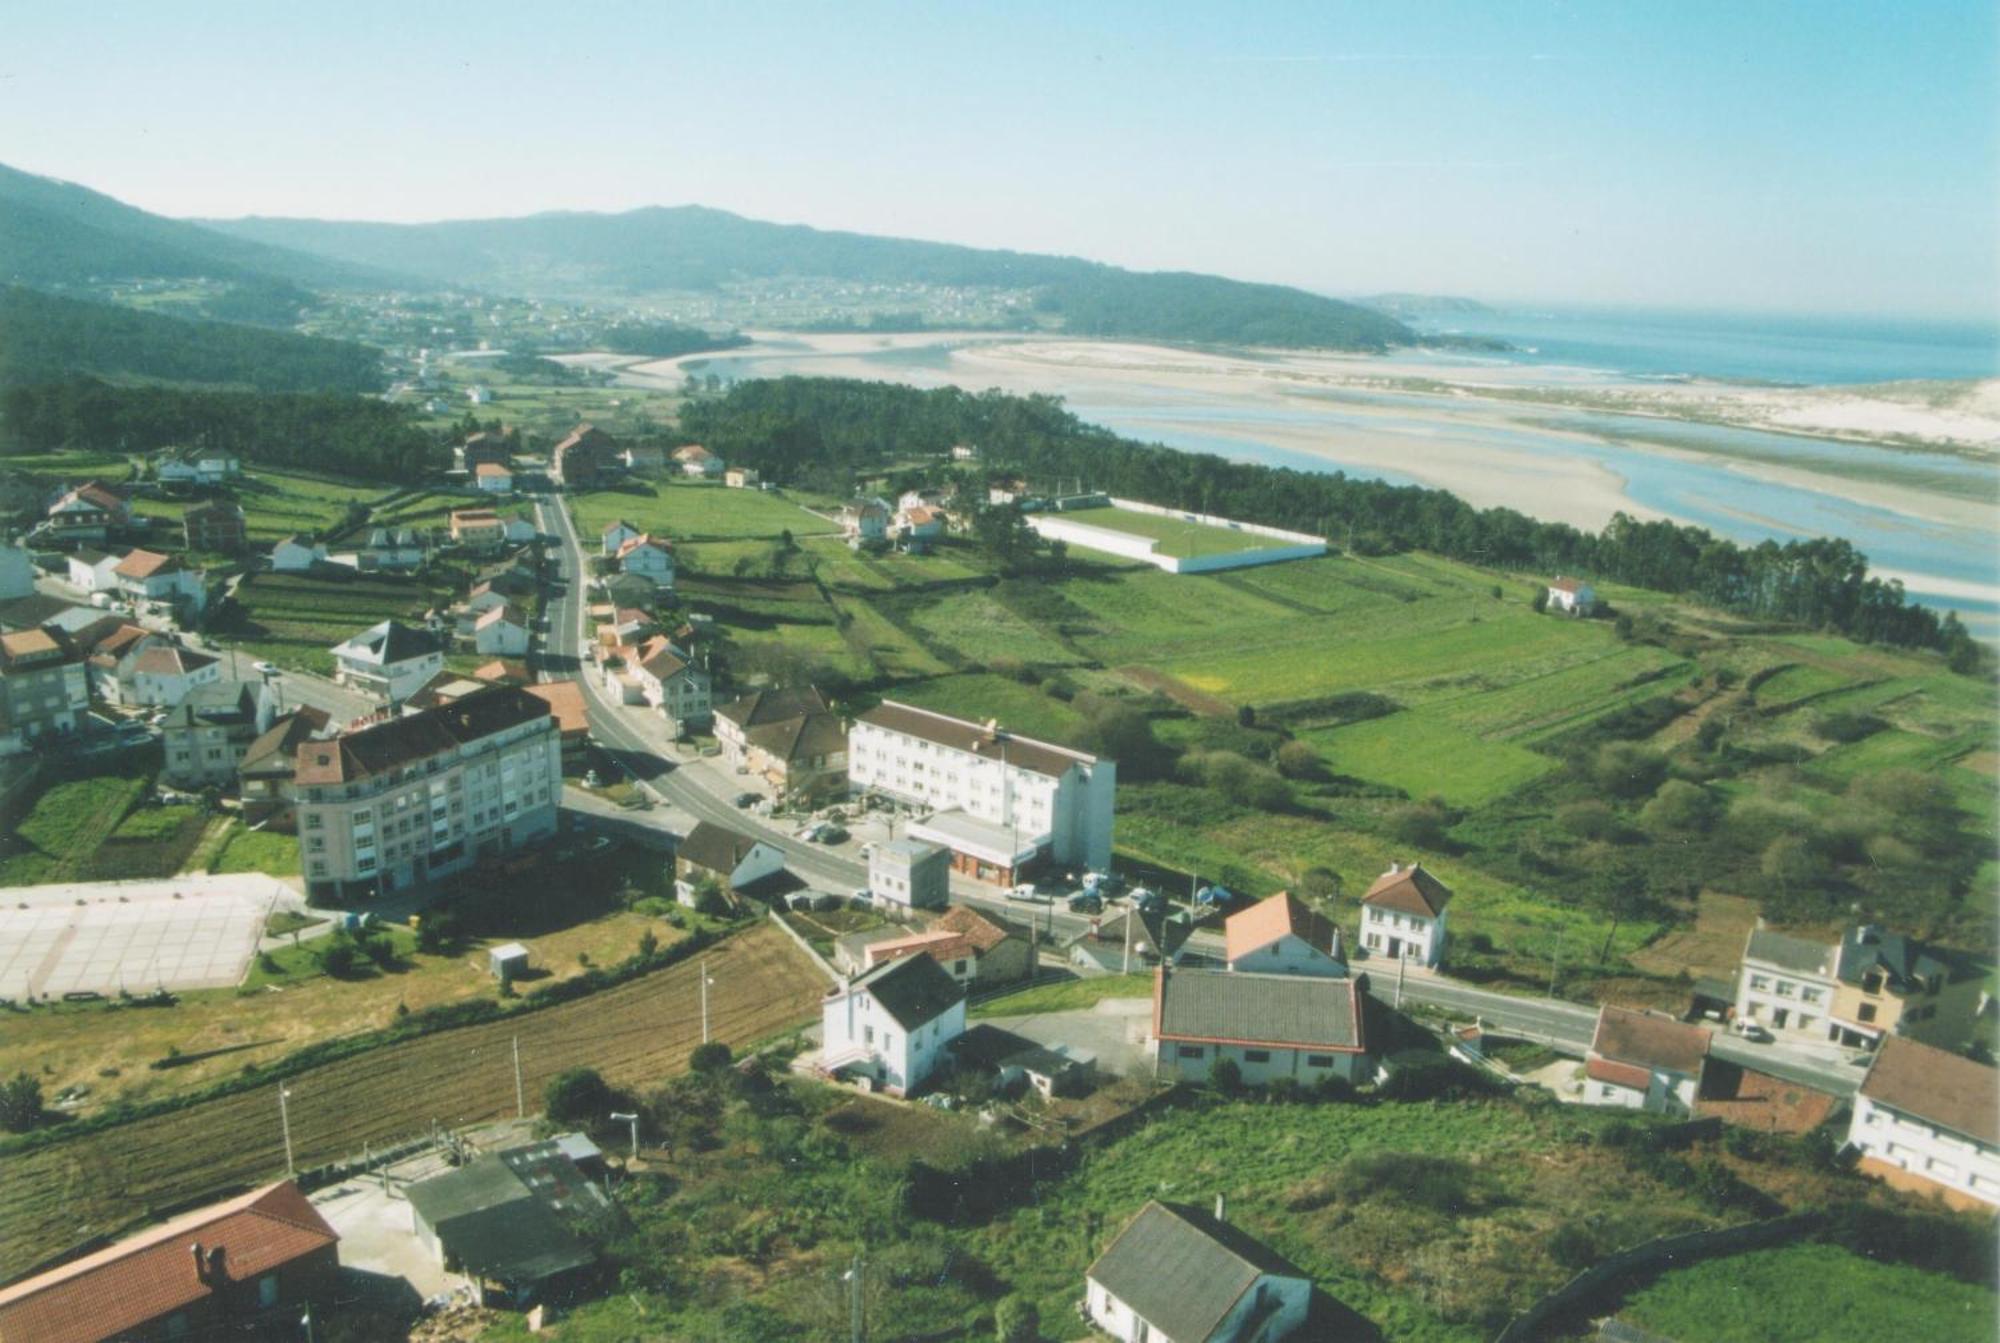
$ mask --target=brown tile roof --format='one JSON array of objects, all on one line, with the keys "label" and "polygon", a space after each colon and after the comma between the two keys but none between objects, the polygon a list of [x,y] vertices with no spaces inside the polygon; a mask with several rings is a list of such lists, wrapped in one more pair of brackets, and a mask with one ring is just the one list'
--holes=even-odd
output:
[{"label": "brown tile roof", "polygon": [[639,646],[636,656],[637,665],[654,677],[663,681],[684,671],[689,665],[664,635],[656,635]]},{"label": "brown tile roof", "polygon": [[701,445],[694,444],[682,447],[674,451],[673,456],[676,461],[685,462],[693,461],[698,462],[709,460],[713,458],[714,454]]},{"label": "brown tile roof", "polygon": [[839,719],[831,713],[810,713],[798,717],[752,727],[744,732],[745,740],[773,757],[789,764],[795,761],[844,753],[847,742],[847,734]]},{"label": "brown tile roof", "polygon": [[616,558],[623,559],[631,553],[639,549],[650,547],[671,552],[671,543],[663,539],[654,537],[649,533],[643,533],[638,536],[628,538],[621,544],[616,553]]},{"label": "brown tile roof", "polygon": [[1650,1068],[1603,1058],[1593,1058],[1587,1060],[1585,1069],[1587,1077],[1602,1082],[1607,1082],[1643,1092],[1650,1089],[1652,1076]]},{"label": "brown tile roof", "polygon": [[865,950],[866,963],[870,966],[907,955],[926,954],[941,965],[956,959],[976,957],[981,951],[966,935],[936,928],[868,944]]},{"label": "brown tile roof", "polygon": [[162,642],[141,650],[134,659],[133,668],[135,672],[156,675],[183,675],[217,663],[217,658],[169,643]]},{"label": "brown tile roof", "polygon": [[573,681],[557,681],[526,686],[526,692],[548,703],[557,721],[559,733],[566,736],[587,734],[589,727],[586,703],[581,685]]},{"label": "brown tile roof", "polygon": [[1559,577],[1548,585],[1553,589],[1572,594],[1576,593],[1585,585],[1579,580],[1566,577]]},{"label": "brown tile roof", "polygon": [[885,699],[880,705],[861,714],[858,720],[881,728],[990,759],[1005,759],[1007,764],[1058,779],[1076,765],[1096,765],[1097,758],[1088,754],[1029,738],[1016,736],[994,725],[984,725]]},{"label": "brown tile roof", "polygon": [[269,729],[254,740],[246,750],[238,768],[241,774],[290,774],[294,771],[298,747],[326,728],[331,718],[326,711],[307,706],[296,710],[276,720]]},{"label": "brown tile roof", "polygon": [[1007,930],[971,907],[962,905],[953,907],[935,920],[931,926],[934,930],[941,929],[962,935],[981,953],[987,952],[1006,940],[1009,934]]},{"label": "brown tile roof", "polygon": [[511,659],[496,659],[482,665],[473,672],[474,679],[493,683],[526,685],[533,679],[525,662]]},{"label": "brown tile roof", "polygon": [[1708,1052],[1711,1034],[1707,1029],[1661,1016],[1605,1005],[1601,1008],[1590,1051],[1605,1060],[1688,1074],[1698,1073]]},{"label": "brown tile roof", "polygon": [[141,579],[159,574],[169,574],[179,571],[182,567],[178,559],[172,556],[142,549],[134,549],[127,554],[114,569],[115,573],[123,577]]},{"label": "brown tile roof", "polygon": [[2000,1070],[1938,1048],[1893,1035],[1884,1040],[1860,1087],[1860,1094],[1873,1101],[1990,1146],[2000,1147]]},{"label": "brown tile roof", "polygon": [[761,690],[715,708],[716,715],[745,730],[766,723],[776,722],[814,712],[828,712],[828,706],[821,692],[811,686],[797,689]]},{"label": "brown tile roof", "polygon": [[0,635],[0,656],[10,663],[16,660],[39,660],[53,654],[61,654],[62,648],[54,637],[45,630],[33,629]]},{"label": "brown tile roof", "polygon": [[1296,936],[1317,949],[1331,955],[1334,939],[1334,927],[1326,918],[1303,904],[1287,892],[1281,892],[1228,918],[1225,924],[1225,955],[1232,961],[1268,946],[1286,935]]},{"label": "brown tile roof", "polygon": [[1396,864],[1373,883],[1363,898],[1364,903],[1395,911],[1433,918],[1442,913],[1452,896],[1452,891],[1417,862],[1406,868]]},{"label": "brown tile roof", "polygon": [[494,462],[480,462],[475,469],[475,475],[479,477],[495,478],[500,477],[511,477],[512,472],[502,465]]},{"label": "brown tile roof", "polygon": [[245,1282],[338,1242],[339,1236],[298,1189],[287,1180],[173,1220],[62,1266],[0,1290],[0,1337],[11,1343],[90,1343],[125,1335],[208,1296],[211,1289],[197,1278],[189,1247],[195,1243],[223,1250],[222,1267],[232,1281]]},{"label": "brown tile roof", "polygon": [[350,782],[397,769],[552,713],[547,703],[517,687],[492,686],[446,704],[345,734],[330,741],[309,743],[299,749],[295,783],[306,786]]}]

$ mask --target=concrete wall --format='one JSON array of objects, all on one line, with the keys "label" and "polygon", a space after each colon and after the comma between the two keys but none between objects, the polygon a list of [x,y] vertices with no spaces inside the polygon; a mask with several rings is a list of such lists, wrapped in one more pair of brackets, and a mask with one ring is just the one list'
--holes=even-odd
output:
[{"label": "concrete wall", "polygon": [[[1236,1064],[1246,1085],[1262,1085],[1280,1078],[1294,1078],[1304,1085],[1311,1085],[1330,1075],[1356,1084],[1373,1079],[1374,1066],[1366,1054],[1349,1051],[1308,1051],[1269,1047],[1260,1050],[1237,1045],[1205,1043],[1187,1045],[1201,1051],[1200,1058],[1182,1058],[1182,1041],[1154,1040],[1156,1076],[1162,1080],[1206,1083],[1216,1063],[1226,1059]],[[1311,1058],[1330,1058],[1328,1066],[1311,1066]],[[1255,1052],[1268,1056],[1261,1061],[1248,1057]]]}]

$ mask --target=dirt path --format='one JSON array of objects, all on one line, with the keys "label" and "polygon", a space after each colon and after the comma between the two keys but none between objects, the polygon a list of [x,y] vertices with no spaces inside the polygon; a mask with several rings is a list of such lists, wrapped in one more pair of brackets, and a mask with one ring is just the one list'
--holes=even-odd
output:
[{"label": "dirt path", "polygon": [[[688,1055],[701,1038],[699,964],[705,959],[715,985],[709,990],[713,1038],[742,1047],[811,1018],[824,988],[823,976],[780,931],[766,924],[734,936],[700,957],[587,998],[507,1021],[442,1032],[312,1069],[289,1080],[289,1109],[296,1165],[306,1169],[425,1131],[433,1124],[454,1126],[513,1114],[516,1105],[512,1047],[518,1037],[527,1106],[534,1111],[547,1081],[567,1067],[595,1066],[614,1084],[646,1088],[684,1069]],[[0,1281],[5,1281],[91,1237],[113,1235],[174,1207],[284,1174],[285,1161],[276,1087],[266,1086],[0,1160]]]}]

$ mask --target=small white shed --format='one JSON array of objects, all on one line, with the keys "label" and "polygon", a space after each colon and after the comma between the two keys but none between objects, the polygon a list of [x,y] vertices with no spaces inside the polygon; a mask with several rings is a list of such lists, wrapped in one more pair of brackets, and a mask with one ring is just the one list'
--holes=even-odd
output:
[{"label": "small white shed", "polygon": [[492,948],[489,954],[489,972],[503,984],[518,978],[530,968],[530,952],[526,946],[517,942]]}]

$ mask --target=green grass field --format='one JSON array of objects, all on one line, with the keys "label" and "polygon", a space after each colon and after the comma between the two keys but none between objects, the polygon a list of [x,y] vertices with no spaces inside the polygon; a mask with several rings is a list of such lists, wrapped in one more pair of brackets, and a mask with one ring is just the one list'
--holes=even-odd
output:
[{"label": "green grass field", "polygon": [[1050,1012],[1085,1010],[1106,999],[1151,997],[1154,978],[1149,974],[1095,976],[1040,985],[981,1001],[970,1009],[968,1015],[973,1018],[1029,1015]]},{"label": "green grass field", "polygon": [[1417,799],[1436,795],[1457,806],[1476,806],[1507,795],[1558,767],[1556,759],[1505,741],[1489,740],[1425,712],[1405,712],[1328,731],[1308,732],[1303,738],[1317,747],[1335,772],[1397,787]]},{"label": "green grass field", "polygon": [[588,549],[612,521],[623,519],[644,530],[654,531],[676,541],[776,538],[788,529],[796,538],[838,530],[838,524],[816,516],[778,493],[665,480],[635,483],[627,490],[593,492],[569,497],[577,526]]},{"label": "green grass field", "polygon": [[274,876],[296,875],[300,871],[299,846],[296,837],[263,831],[252,831],[237,824],[229,833],[221,851],[212,862],[210,870],[216,873],[240,873],[259,872]]},{"label": "green grass field", "polygon": [[1826,1244],[1800,1244],[1710,1260],[1666,1274],[1631,1297],[1619,1317],[1686,1343],[1872,1343],[1885,1338],[1923,1339],[1928,1343],[1988,1343],[2000,1301],[1993,1292],[1908,1266],[1876,1262]]},{"label": "green grass field", "polygon": [[150,776],[97,776],[57,783],[45,790],[16,828],[5,858],[0,860],[0,886],[32,885],[77,880],[114,834],[140,841],[155,837],[149,827],[170,826],[168,821],[178,822],[184,809],[164,807],[148,813],[132,811],[151,783]]},{"label": "green grass field", "polygon": [[1174,558],[1181,558],[1281,548],[1299,543],[1179,517],[1159,515],[1111,506],[1054,515],[1068,521],[1157,540],[1153,553]]},{"label": "green grass field", "polygon": [[1070,739],[1083,720],[1073,709],[1036,688],[993,673],[971,672],[898,686],[889,694],[891,698],[977,722],[995,718],[1010,731],[1063,744]]}]

